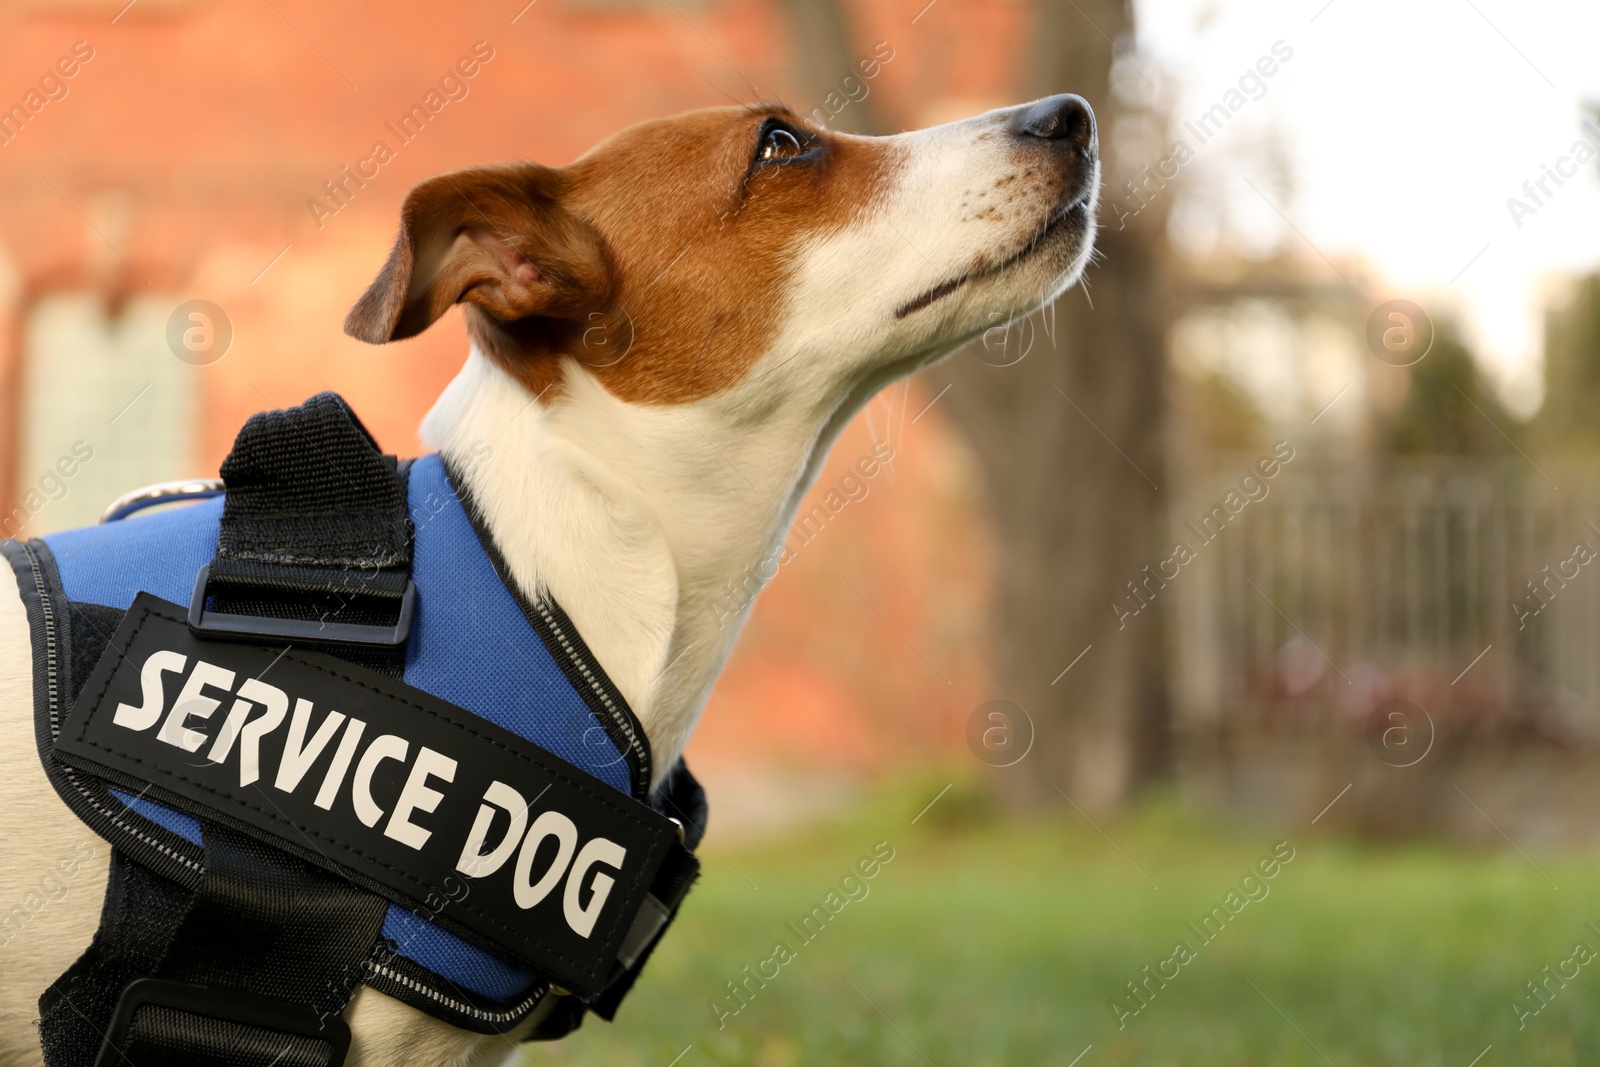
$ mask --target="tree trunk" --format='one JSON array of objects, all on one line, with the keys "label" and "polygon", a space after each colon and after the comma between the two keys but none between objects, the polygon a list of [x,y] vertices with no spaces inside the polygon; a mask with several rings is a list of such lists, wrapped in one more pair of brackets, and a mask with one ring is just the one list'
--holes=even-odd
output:
[{"label": "tree trunk", "polygon": [[[1085,808],[1104,810],[1121,804],[1136,789],[1169,773],[1171,757],[1163,616],[1169,600],[1145,571],[1171,552],[1163,530],[1166,484],[1164,464],[1164,330],[1158,256],[1147,235],[1108,228],[1098,242],[1105,261],[1089,272],[1093,307],[1078,289],[1056,303],[1053,331],[1047,331],[1049,313],[1012,327],[1013,345],[1034,334],[1032,351],[1018,364],[1001,368],[982,361],[975,345],[929,373],[936,389],[952,386],[940,403],[968,438],[982,466],[999,556],[996,638],[997,692],[1025,707],[1037,732],[1029,758],[995,775],[1000,790],[1021,805],[1057,800],[1056,786]],[[1127,587],[1133,581],[1152,606],[1130,613],[1141,604]]]},{"label": "tree trunk", "polygon": [[[938,406],[968,438],[984,473],[998,559],[995,696],[1013,700],[1027,710],[1036,730],[1032,752],[1015,766],[994,771],[996,789],[1019,806],[1059,803],[1058,788],[1087,810],[1115,809],[1141,788],[1170,774],[1172,760],[1164,618],[1172,596],[1143,570],[1171,554],[1167,531],[1165,346],[1170,310],[1164,284],[1166,202],[1159,197],[1120,228],[1117,213],[1102,206],[1098,264],[1087,271],[1090,301],[1076,288],[1044,312],[971,345],[928,373],[934,393],[949,385]],[[1112,41],[1132,34],[1132,13],[1126,0],[1084,0],[1061,5],[1041,0],[1035,8],[1033,71],[1023,92],[1030,98],[1069,90],[1088,98],[1098,117],[1106,175],[1120,173],[1113,153]],[[787,0],[801,62],[823,79],[847,48],[821,39],[846,25],[837,0]],[[1139,606],[1127,584],[1136,581],[1152,605],[1120,619],[1111,603]]]},{"label": "tree trunk", "polygon": [[[1035,321],[1033,350],[1013,367],[992,367],[975,344],[932,372],[936,388],[952,385],[942,404],[971,442],[984,470],[1000,558],[996,658],[998,689],[1029,711],[1037,733],[1033,751],[1021,764],[996,773],[999,790],[1019,804],[1058,802],[1057,787],[1084,808],[1108,810],[1171,772],[1172,750],[1165,625],[1171,594],[1145,572],[1171,553],[1164,520],[1167,504],[1165,347],[1170,310],[1162,278],[1167,203],[1160,199],[1120,226],[1116,213],[1102,205],[1098,263],[1086,272],[1086,291],[1073,289]],[[1083,0],[1066,5],[1041,1],[1036,6],[1036,49],[1028,97],[1071,90],[1088,99],[1098,116],[1107,188],[1122,169],[1115,155],[1112,42],[1131,36],[1133,17],[1127,0]],[[1130,581],[1152,602],[1134,616],[1113,610],[1113,601],[1137,608]],[[1026,340],[1029,326],[1013,326],[1013,343]]]},{"label": "tree trunk", "polygon": [[839,0],[781,0],[795,44],[795,73],[804,98],[790,103],[797,112],[832,129],[847,133],[870,134],[882,132],[878,122],[877,105],[870,86],[863,83],[858,63],[870,57],[870,50],[860,50],[852,38],[846,13]]}]

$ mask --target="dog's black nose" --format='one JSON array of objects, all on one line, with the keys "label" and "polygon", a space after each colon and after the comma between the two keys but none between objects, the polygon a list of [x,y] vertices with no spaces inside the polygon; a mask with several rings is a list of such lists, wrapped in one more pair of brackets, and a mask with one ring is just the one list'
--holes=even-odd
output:
[{"label": "dog's black nose", "polygon": [[1010,131],[1017,136],[1064,142],[1081,152],[1092,154],[1097,151],[1097,135],[1095,118],[1089,105],[1082,97],[1072,94],[1061,94],[1039,100],[1022,108],[1011,118]]}]

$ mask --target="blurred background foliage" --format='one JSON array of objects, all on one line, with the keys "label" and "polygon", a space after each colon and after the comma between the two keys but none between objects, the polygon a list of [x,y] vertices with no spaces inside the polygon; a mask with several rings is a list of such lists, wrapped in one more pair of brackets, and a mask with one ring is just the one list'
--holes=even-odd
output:
[{"label": "blurred background foliage", "polygon": [[1503,435],[1507,428],[1522,429],[1503,409],[1479,371],[1473,356],[1454,330],[1446,324],[1427,356],[1412,370],[1411,385],[1404,402],[1385,427],[1384,451],[1399,456],[1441,455],[1471,457],[1501,456],[1512,451],[1513,440]]},{"label": "blurred background foliage", "polygon": [[1596,398],[1600,396],[1600,273],[1574,279],[1564,300],[1549,311],[1546,330],[1545,353],[1547,393],[1544,405],[1531,427],[1548,448],[1590,457],[1600,453],[1600,419],[1596,419]]}]

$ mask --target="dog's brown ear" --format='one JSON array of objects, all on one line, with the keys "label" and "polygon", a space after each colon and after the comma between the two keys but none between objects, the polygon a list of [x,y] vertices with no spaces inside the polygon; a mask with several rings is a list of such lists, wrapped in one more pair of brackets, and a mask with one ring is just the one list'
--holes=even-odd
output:
[{"label": "dog's brown ear", "polygon": [[425,181],[412,190],[404,202],[398,238],[381,272],[345,318],[345,332],[373,344],[411,337],[429,326],[456,302],[471,301],[500,323],[536,316],[571,318],[609,303],[612,270],[597,230],[561,206],[562,180],[558,172],[532,163],[461,170]]}]

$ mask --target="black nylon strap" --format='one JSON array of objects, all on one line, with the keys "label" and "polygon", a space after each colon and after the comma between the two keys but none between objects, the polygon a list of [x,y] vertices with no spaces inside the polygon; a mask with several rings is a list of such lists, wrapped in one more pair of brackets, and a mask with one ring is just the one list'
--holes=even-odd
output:
[{"label": "black nylon strap", "polygon": [[[107,1039],[113,1013],[126,988],[141,977],[154,976],[217,989],[244,990],[298,1003],[337,1018],[362,974],[361,962],[371,954],[384,916],[385,902],[307,864],[221,827],[206,827],[207,875],[202,892],[192,895],[115,850],[101,926],[89,950],[41,999],[41,1038],[48,1066],[93,1064]],[[330,1067],[329,1042],[173,1008],[140,1008],[126,1033],[115,1034],[112,1062],[130,1067],[268,1067],[272,1064]]]},{"label": "black nylon strap", "polygon": [[301,564],[337,583],[341,571],[371,569],[406,574],[411,562],[411,529],[406,514],[405,490],[396,476],[396,459],[383,453],[341,397],[322,392],[298,408],[260,413],[250,417],[220,469],[227,488],[217,558],[242,566],[261,564],[271,567]]},{"label": "black nylon strap", "polygon": [[[211,989],[237,990],[292,1002],[336,1023],[361,976],[360,963],[372,953],[386,910],[385,901],[307,863],[220,826],[205,827],[206,881],[175,933],[155,976]],[[294,1062],[309,1067],[331,1067],[330,1042],[306,1035],[291,1034],[175,1008],[151,1006],[135,1014],[119,1052],[136,1067],[163,1064],[179,1067],[266,1067]]]},{"label": "black nylon strap", "polygon": [[358,963],[372,953],[387,905],[383,898],[245,835],[220,826],[207,825],[204,836],[207,869],[205,887],[188,912],[156,977],[220,988],[247,988],[250,992],[306,1004],[319,1014],[340,1014],[362,973]]},{"label": "black nylon strap", "polygon": [[242,1024],[224,1022],[166,1006],[146,1006],[137,1013],[135,1025],[121,1052],[127,1063],[139,1067],[159,1064],[168,1067],[208,1067],[219,1062],[241,1067],[327,1067],[330,1061],[328,1043],[309,1037]]}]

